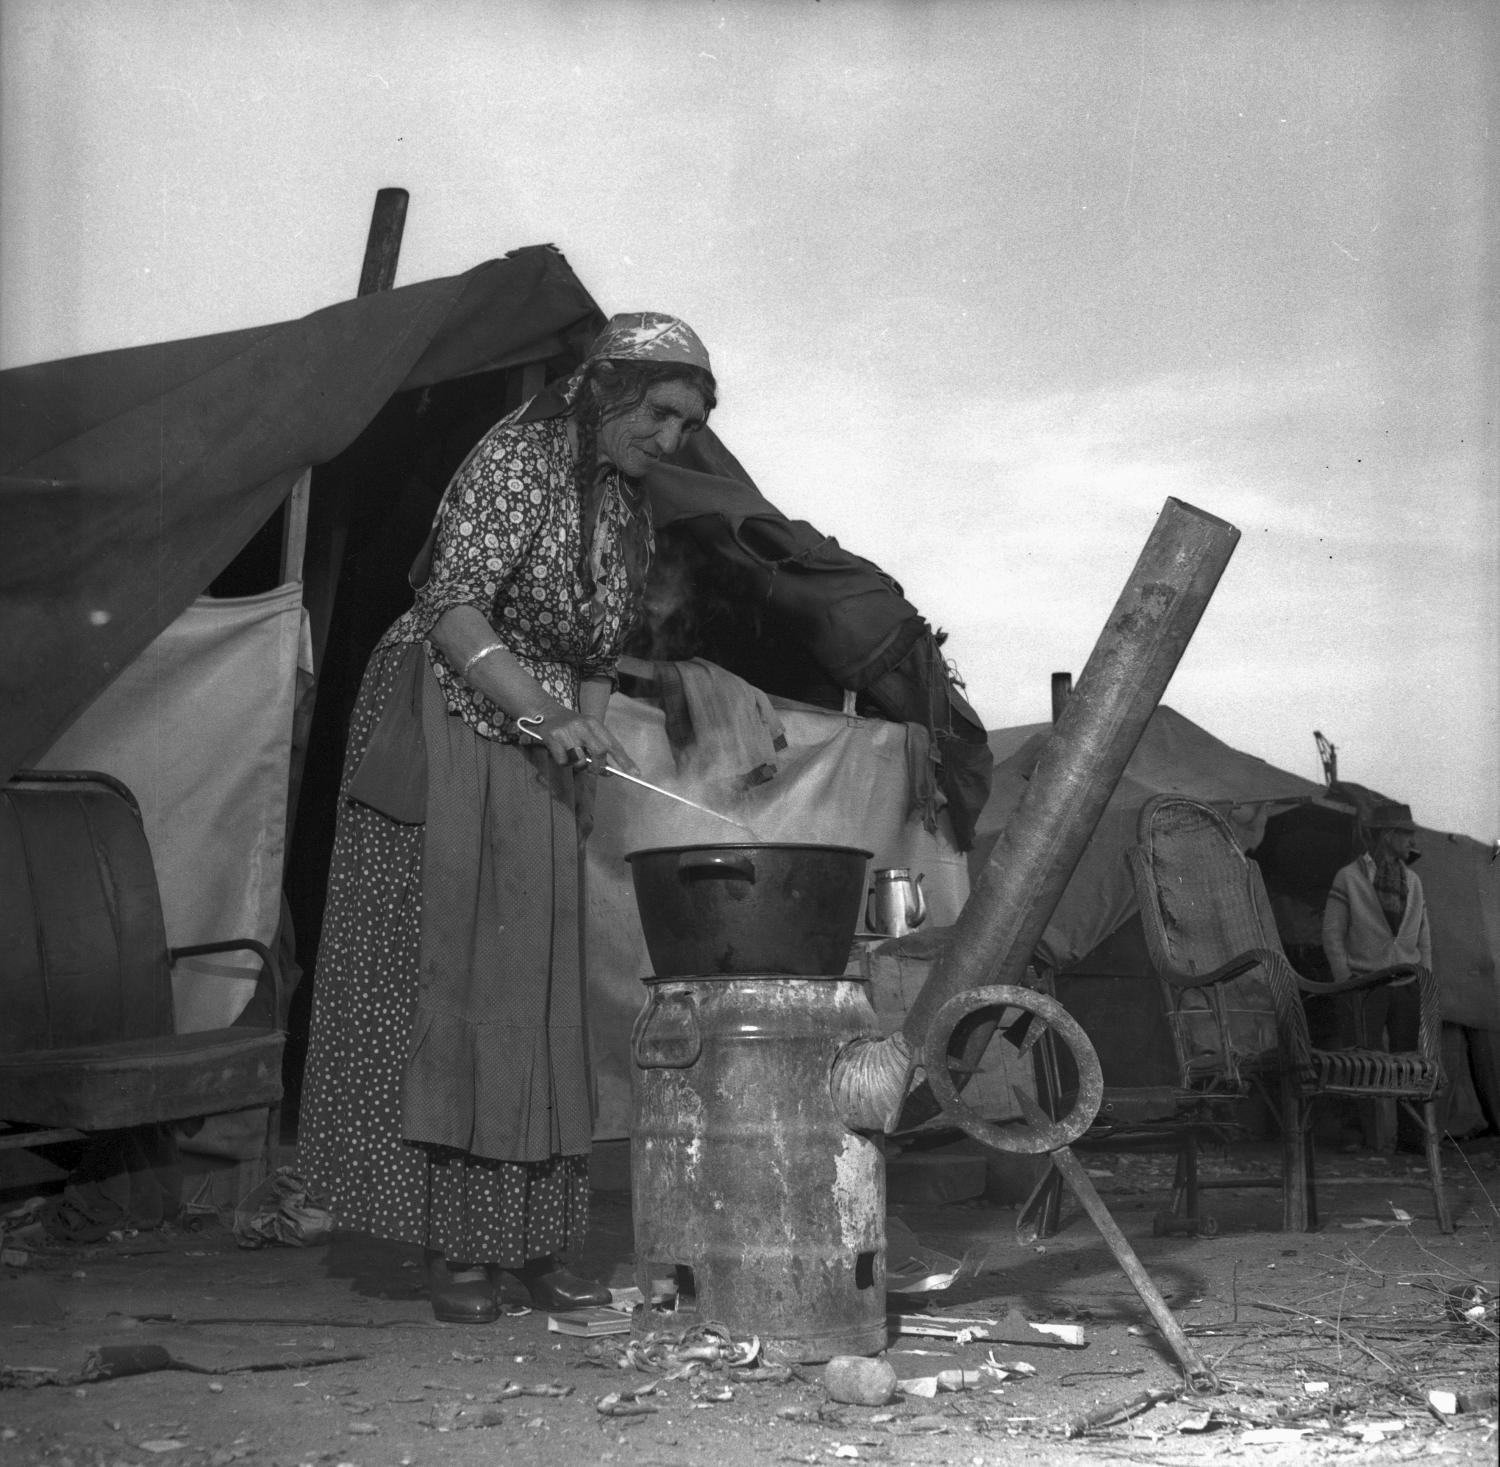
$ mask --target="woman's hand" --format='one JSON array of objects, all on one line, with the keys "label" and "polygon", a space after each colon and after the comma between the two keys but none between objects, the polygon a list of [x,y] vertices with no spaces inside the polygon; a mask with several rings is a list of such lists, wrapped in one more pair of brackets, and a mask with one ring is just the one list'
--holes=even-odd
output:
[{"label": "woman's hand", "polygon": [[609,695],[608,679],[584,680],[579,692],[583,710],[570,708],[550,696],[497,637],[486,619],[472,606],[457,606],[445,611],[435,624],[430,638],[454,670],[468,669],[463,675],[470,685],[519,722],[523,744],[540,740],[558,765],[578,767],[609,762],[627,772],[636,773],[636,765],[602,722]]},{"label": "woman's hand", "polygon": [[628,773],[635,773],[638,767],[602,722],[579,711],[556,705],[556,712],[517,720],[522,732],[544,743],[556,764],[578,768],[593,767],[596,772],[606,764],[612,764]]}]

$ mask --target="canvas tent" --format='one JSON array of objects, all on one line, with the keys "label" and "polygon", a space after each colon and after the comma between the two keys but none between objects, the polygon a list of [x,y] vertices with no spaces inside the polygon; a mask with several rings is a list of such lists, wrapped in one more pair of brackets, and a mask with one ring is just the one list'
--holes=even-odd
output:
[{"label": "canvas tent", "polygon": [[[1037,948],[1037,961],[1059,973],[1081,975],[1146,975],[1150,972],[1125,853],[1135,841],[1137,812],[1149,797],[1160,792],[1181,793],[1211,804],[1228,817],[1242,844],[1260,862],[1285,947],[1298,958],[1317,945],[1323,901],[1334,871],[1354,855],[1355,818],[1372,793],[1347,784],[1328,787],[1275,767],[1218,739],[1164,704],[1156,710]],[[1434,966],[1442,985],[1449,1068],[1463,1084],[1464,1050],[1458,1031],[1500,1032],[1500,866],[1481,843],[1463,835],[1419,829],[1420,866],[1433,932]],[[1050,725],[1028,725],[989,733],[995,764],[991,798],[979,820],[970,869],[976,873],[1021,797]],[[1489,1108],[1500,1102],[1500,1076],[1474,1074]],[[1478,1063],[1493,1068],[1490,1049]]]},{"label": "canvas tent", "polygon": [[[296,923],[304,966],[313,952],[344,724],[368,647],[410,595],[404,579],[448,474],[478,434],[518,400],[573,367],[604,317],[555,247],[538,245],[461,274],[345,301],[295,321],[0,372],[0,586],[0,758],[6,775],[28,764],[111,760],[142,799],[158,862],[181,871],[184,900],[197,901],[208,861],[255,869],[250,935],[269,942],[285,925],[278,892],[287,845],[312,917]],[[648,484],[658,523],[710,567],[705,579],[733,580],[754,604],[740,641],[794,647],[802,681],[765,691],[820,706],[786,708],[789,739],[782,787],[800,785],[804,827],[830,799],[877,778],[900,799],[879,815],[892,850],[909,850],[916,830],[960,892],[965,848],[988,791],[989,749],[924,620],[886,573],[771,505],[710,430]],[[312,465],[305,555],[289,553],[295,485]],[[168,911],[170,941],[230,918]],[[675,756],[659,730],[641,736],[647,758]],[[640,957],[630,953],[615,965],[638,983]]]}]

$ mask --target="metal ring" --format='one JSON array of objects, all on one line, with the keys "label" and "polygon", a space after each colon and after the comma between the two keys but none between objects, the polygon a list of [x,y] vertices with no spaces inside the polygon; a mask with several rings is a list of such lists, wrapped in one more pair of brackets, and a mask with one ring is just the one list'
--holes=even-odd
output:
[{"label": "metal ring", "polygon": [[[923,1045],[922,1058],[928,1085],[948,1119],[971,1136],[1000,1151],[1025,1154],[1040,1154],[1055,1151],[1083,1136],[1097,1115],[1102,1102],[1103,1076],[1098,1056],[1081,1025],[1052,997],[1015,985],[992,985],[963,992],[946,1001],[934,1017]],[[984,1119],[961,1099],[949,1071],[948,1048],[957,1025],[975,1011],[989,1007],[1018,1008],[1041,1019],[1065,1044],[1077,1066],[1079,1085],[1074,1105],[1067,1115],[1051,1123],[1005,1127]]]}]

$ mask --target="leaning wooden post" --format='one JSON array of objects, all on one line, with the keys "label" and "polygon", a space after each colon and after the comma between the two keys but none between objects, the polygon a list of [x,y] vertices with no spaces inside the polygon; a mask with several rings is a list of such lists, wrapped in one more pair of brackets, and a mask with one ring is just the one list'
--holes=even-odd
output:
[{"label": "leaning wooden post", "polygon": [[[950,997],[987,985],[1024,985],[1028,962],[1194,631],[1240,536],[1234,525],[1169,497],[1080,678],[1041,753],[1025,794],[997,842],[952,931],[952,935],[896,1035],[852,1043],[835,1064],[831,1085],[841,1114],[853,1128],[889,1130],[930,1117],[939,1109],[924,1085],[908,1098],[932,1018]],[[988,1025],[966,1036],[959,1066],[976,1065],[990,1034]]]}]

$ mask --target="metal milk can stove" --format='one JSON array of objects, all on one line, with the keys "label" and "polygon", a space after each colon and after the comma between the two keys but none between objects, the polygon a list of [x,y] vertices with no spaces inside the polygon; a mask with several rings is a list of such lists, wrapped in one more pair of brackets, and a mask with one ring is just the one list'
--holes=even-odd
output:
[{"label": "metal milk can stove", "polygon": [[736,975],[647,979],[648,996],[632,1032],[634,1114],[631,1153],[637,1279],[648,1301],[654,1279],[674,1278],[681,1308],[695,1308],[700,1321],[718,1323],[739,1340],[757,1335],[768,1360],[818,1362],[839,1354],[872,1354],[886,1348],[884,1157],[875,1139],[850,1130],[835,1112],[829,1081],[834,1059],[851,1039],[880,1034],[864,983],[843,976]]}]

